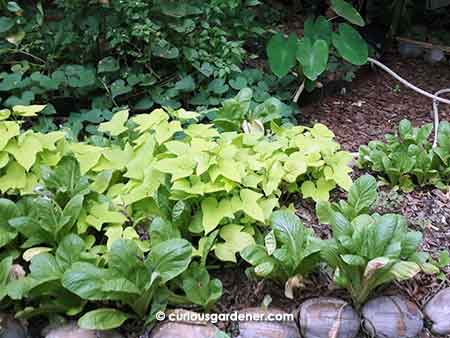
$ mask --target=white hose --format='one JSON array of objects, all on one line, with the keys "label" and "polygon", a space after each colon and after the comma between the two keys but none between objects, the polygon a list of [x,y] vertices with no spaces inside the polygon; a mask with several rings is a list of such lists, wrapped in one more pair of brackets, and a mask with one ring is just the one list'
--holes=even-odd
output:
[{"label": "white hose", "polygon": [[[433,148],[436,148],[438,144],[438,139],[439,119],[439,112],[438,108],[440,102],[435,99],[433,99],[433,103],[434,123],[434,137]],[[450,93],[450,89],[444,89],[435,93],[436,96],[439,96],[443,94]]]},{"label": "white hose", "polygon": [[376,65],[385,71],[408,87],[419,93],[432,99],[443,103],[450,104],[450,100],[445,99],[430,93],[410,83],[401,77],[389,68],[380,62],[372,58],[368,58],[368,61]]},{"label": "white hose", "polygon": [[439,120],[439,112],[438,107],[439,103],[450,104],[450,100],[442,98],[439,95],[450,93],[450,89],[444,89],[439,91],[434,94],[432,94],[412,84],[400,76],[388,67],[377,60],[372,58],[368,58],[369,62],[379,67],[395,78],[406,86],[419,93],[420,94],[430,98],[433,100],[433,104],[434,122],[433,120],[434,128],[434,135],[433,148],[437,147],[438,138]]}]

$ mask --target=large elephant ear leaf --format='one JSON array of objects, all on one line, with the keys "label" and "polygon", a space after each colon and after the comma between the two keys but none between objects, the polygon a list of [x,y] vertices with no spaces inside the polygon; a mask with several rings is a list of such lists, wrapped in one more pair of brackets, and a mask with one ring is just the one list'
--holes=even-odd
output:
[{"label": "large elephant ear leaf", "polygon": [[318,40],[314,42],[309,38],[305,37],[300,40],[298,44],[297,55],[298,61],[302,64],[303,68],[304,75],[310,80],[315,81],[321,73],[322,74],[326,70],[328,63],[329,52],[329,48],[327,42],[323,40]]},{"label": "large elephant ear leaf", "polygon": [[342,0],[332,0],[331,3],[331,7],[336,14],[344,18],[350,22],[356,25],[360,26],[364,26],[365,24],[364,20],[359,13],[351,4],[346,1]]},{"label": "large elephant ear leaf", "polygon": [[336,48],[341,56],[347,61],[355,65],[363,65],[367,63],[368,59],[369,52],[367,43],[357,31],[348,24],[343,23],[339,25],[339,33],[333,33],[333,39],[332,37],[333,44]]},{"label": "large elephant ear leaf", "polygon": [[297,39],[295,34],[290,34],[288,38],[286,38],[280,33],[273,35],[267,46],[267,53],[270,66],[274,74],[281,78],[287,75],[294,66],[296,61]]},{"label": "large elephant ear leaf", "polygon": [[315,21],[313,18],[309,18],[305,21],[304,28],[304,37],[310,38],[314,41],[319,40],[325,40],[329,44],[331,43],[332,35],[332,24],[327,18],[323,16],[319,16]]}]

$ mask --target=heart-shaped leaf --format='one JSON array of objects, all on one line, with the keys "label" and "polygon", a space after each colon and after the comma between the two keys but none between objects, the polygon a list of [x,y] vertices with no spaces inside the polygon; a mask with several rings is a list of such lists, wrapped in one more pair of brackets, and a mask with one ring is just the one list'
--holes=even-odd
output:
[{"label": "heart-shaped leaf", "polygon": [[272,71],[280,78],[286,76],[295,64],[295,60],[297,45],[297,39],[295,34],[290,34],[288,38],[285,38],[280,32],[272,37],[267,46],[267,52],[270,66]]},{"label": "heart-shaped leaf", "polygon": [[332,0],[331,2],[331,6],[335,13],[352,23],[359,26],[364,26],[365,24],[364,20],[363,19],[359,13],[351,4],[346,1],[342,0]]},{"label": "heart-shaped leaf", "polygon": [[311,39],[307,37],[303,37],[299,42],[297,52],[297,57],[298,61],[302,64],[303,68],[304,75],[309,79],[313,81],[317,79],[320,74],[321,74],[326,70],[328,62],[329,50],[327,42],[323,40],[318,40],[313,43]]},{"label": "heart-shaped leaf", "polygon": [[332,24],[327,18],[323,16],[319,16],[315,21],[313,18],[309,18],[305,21],[304,28],[304,36],[312,39],[313,41],[318,40],[325,40],[329,44],[331,43],[332,33]]},{"label": "heart-shaped leaf", "polygon": [[367,63],[368,57],[368,46],[366,42],[356,30],[349,25],[344,23],[345,24],[340,24],[338,33],[333,33],[333,44],[344,59],[349,62],[356,65],[363,65]]}]

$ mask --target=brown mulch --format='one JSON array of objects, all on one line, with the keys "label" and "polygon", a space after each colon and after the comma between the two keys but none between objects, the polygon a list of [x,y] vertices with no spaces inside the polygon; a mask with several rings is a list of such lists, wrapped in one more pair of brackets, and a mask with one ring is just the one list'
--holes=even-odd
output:
[{"label": "brown mulch", "polygon": [[[400,120],[406,118],[412,120],[414,125],[432,122],[432,100],[413,91],[403,85],[381,69],[364,69],[354,82],[348,85],[352,88],[344,95],[328,96],[319,101],[301,109],[301,119],[320,122],[325,124],[335,132],[337,140],[348,150],[357,151],[360,144],[365,144],[374,139],[383,139],[383,134],[394,131]],[[448,62],[435,65],[431,65],[420,59],[405,59],[396,53],[392,52],[383,57],[382,62],[408,81],[424,90],[434,93],[441,89],[450,88],[450,66]],[[441,104],[440,109],[441,120],[450,120],[450,105]]]}]

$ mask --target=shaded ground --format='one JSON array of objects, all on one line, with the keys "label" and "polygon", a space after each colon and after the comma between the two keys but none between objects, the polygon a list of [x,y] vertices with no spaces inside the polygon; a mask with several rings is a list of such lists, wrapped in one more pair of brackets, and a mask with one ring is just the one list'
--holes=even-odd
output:
[{"label": "shaded ground", "polygon": [[[351,84],[347,94],[325,97],[321,101],[303,108],[301,119],[307,121],[315,121],[323,123],[330,127],[335,133],[338,140],[346,150],[357,151],[360,144],[365,144],[374,139],[382,139],[384,134],[393,131],[400,120],[406,118],[412,120],[415,125],[432,122],[432,100],[417,93],[404,86],[382,70],[377,69],[371,70],[367,69]],[[381,61],[405,79],[419,87],[432,93],[445,88],[450,88],[450,65],[446,63],[431,65],[420,59],[404,59],[395,53],[388,53]],[[442,104],[440,108],[441,119],[450,121],[450,106]]]}]

